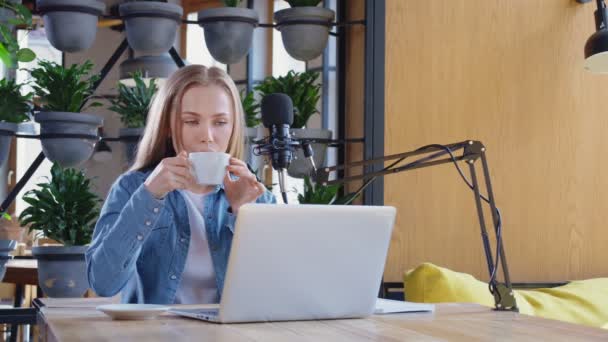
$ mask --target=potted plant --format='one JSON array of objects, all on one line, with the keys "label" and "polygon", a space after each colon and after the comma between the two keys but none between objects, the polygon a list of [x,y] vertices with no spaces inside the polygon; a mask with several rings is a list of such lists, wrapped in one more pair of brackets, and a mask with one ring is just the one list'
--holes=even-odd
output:
[{"label": "potted plant", "polygon": [[91,240],[94,228],[94,224],[99,214],[99,206],[100,200],[90,189],[90,181],[82,171],[69,168],[63,170],[56,162],[51,169],[51,179],[44,183],[38,184],[38,188],[29,191],[23,196],[23,200],[30,206],[23,211],[19,217],[20,224],[24,226],[29,225],[29,232],[38,232],[38,236],[49,238],[63,245],[61,246],[41,246],[33,247],[32,254],[38,261],[38,273],[39,283],[45,294],[51,297],[81,297],[88,288],[88,283],[85,259],[85,253]]},{"label": "potted plant", "polygon": [[[320,97],[321,85],[316,83],[319,74],[315,72],[309,72],[297,73],[291,70],[287,75],[276,78],[274,77],[268,77],[254,89],[263,97],[269,94],[276,93],[283,93],[289,96],[292,100],[294,108],[294,121],[292,125],[291,133],[293,137],[301,139],[330,139],[332,136],[332,131],[325,129],[314,129],[306,128],[307,123],[313,115],[318,114],[317,105]],[[298,149],[296,156],[288,169],[288,174],[293,177],[302,178],[310,174],[312,167],[304,156],[302,150]],[[313,158],[317,167],[322,166],[325,160],[326,144],[318,143],[311,144],[314,153]]]},{"label": "potted plant", "polygon": [[237,7],[241,0],[223,0],[226,7],[216,8],[201,10],[198,14],[198,22],[200,26],[204,28],[205,41],[210,54],[218,61],[225,64],[233,64],[237,62],[248,53],[252,43],[253,33],[254,28],[258,25],[259,17],[256,11],[252,9]]},{"label": "potted plant", "polygon": [[181,25],[181,20],[183,13],[183,8],[178,5],[170,3],[158,1],[134,1],[123,3],[119,5],[119,12],[124,21],[127,38],[130,47],[134,50],[144,55],[156,55],[164,53],[170,50],[175,41],[178,26]]},{"label": "potted plant", "polygon": [[30,48],[20,48],[15,36],[13,32],[15,25],[21,25],[28,27],[32,27],[32,15],[28,8],[22,5],[20,0],[0,0],[0,59],[8,68],[12,68],[16,67],[17,62],[29,62],[35,59],[36,55]]},{"label": "potted plant", "polygon": [[91,47],[95,39],[97,29],[98,17],[105,11],[105,5],[102,1],[94,0],[37,0],[37,9],[42,15],[46,35],[52,46],[61,51],[68,52],[75,52],[84,50]]},{"label": "potted plant", "polygon": [[[44,109],[35,115],[35,121],[40,123],[41,142],[43,151],[47,158],[65,167],[76,166],[89,159],[93,152],[97,139],[98,129],[103,123],[103,118],[91,114],[79,113],[92,94],[94,83],[99,79],[97,75],[89,76],[94,64],[87,60],[83,65],[74,64],[66,68],[54,62],[40,60],[39,67],[30,71],[35,82],[33,92]],[[81,135],[78,137],[52,137],[53,134],[68,134]],[[93,103],[89,106],[99,106],[99,103]],[[82,137],[84,135],[92,138]]]},{"label": "potted plant", "polygon": [[282,36],[283,45],[288,53],[297,60],[306,61],[313,59],[321,55],[327,44],[331,24],[336,16],[333,10],[317,6],[322,0],[287,0],[291,8],[280,10],[274,14],[274,20]]},{"label": "potted plant", "polygon": [[31,110],[30,100],[32,96],[31,92],[25,95],[21,95],[21,85],[16,83],[14,80],[0,79],[0,168],[7,161],[10,150],[11,141],[17,130],[19,123],[30,120],[29,114]]},{"label": "potted plant", "polygon": [[298,202],[301,204],[318,204],[341,205],[346,205],[351,203],[360,195],[356,193],[351,193],[341,197],[337,195],[342,185],[333,185],[325,186],[313,183],[307,175],[304,179],[304,191],[302,194],[298,194]]},{"label": "potted plant", "polygon": [[112,105],[109,109],[119,114],[121,121],[125,127],[120,129],[119,136],[124,139],[127,159],[129,164],[132,162],[137,144],[143,132],[150,104],[158,88],[156,84],[156,79],[151,79],[147,85],[141,72],[137,71],[131,74],[131,76],[135,83],[135,87],[129,87],[119,82],[118,85],[118,98],[111,100]]}]

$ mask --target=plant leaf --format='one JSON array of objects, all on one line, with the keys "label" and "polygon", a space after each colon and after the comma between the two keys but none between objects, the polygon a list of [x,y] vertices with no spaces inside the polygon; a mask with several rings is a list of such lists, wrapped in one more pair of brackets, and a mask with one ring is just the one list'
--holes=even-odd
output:
[{"label": "plant leaf", "polygon": [[36,55],[31,49],[27,48],[23,48],[18,51],[16,55],[19,62],[29,62],[33,61],[36,57]]}]

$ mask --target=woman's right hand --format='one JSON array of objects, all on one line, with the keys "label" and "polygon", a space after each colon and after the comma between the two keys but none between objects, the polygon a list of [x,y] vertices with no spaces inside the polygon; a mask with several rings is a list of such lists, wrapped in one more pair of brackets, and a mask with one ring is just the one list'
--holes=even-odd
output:
[{"label": "woman's right hand", "polygon": [[195,182],[194,177],[191,172],[191,164],[185,151],[181,151],[177,156],[163,159],[156,167],[147,179],[144,184],[146,188],[155,198],[160,199],[164,198],[168,193],[176,189],[185,189]]}]

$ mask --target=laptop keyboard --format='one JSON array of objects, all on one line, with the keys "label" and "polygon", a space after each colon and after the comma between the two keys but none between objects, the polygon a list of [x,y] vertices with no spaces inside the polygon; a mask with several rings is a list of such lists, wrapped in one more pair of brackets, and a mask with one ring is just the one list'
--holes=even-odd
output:
[{"label": "laptop keyboard", "polygon": [[178,311],[192,314],[197,316],[203,318],[207,316],[217,316],[219,312],[219,309],[179,309]]}]

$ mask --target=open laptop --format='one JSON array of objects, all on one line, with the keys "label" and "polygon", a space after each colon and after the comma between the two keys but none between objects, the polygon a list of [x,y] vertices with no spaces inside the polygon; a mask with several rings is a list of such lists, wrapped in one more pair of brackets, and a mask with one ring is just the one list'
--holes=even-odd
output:
[{"label": "open laptop", "polygon": [[383,272],[396,213],[395,207],[382,206],[297,205],[248,204],[239,209],[220,306],[209,309],[184,309],[174,308],[170,311],[176,314],[193,318],[222,323],[355,318],[368,316],[373,313]]}]

